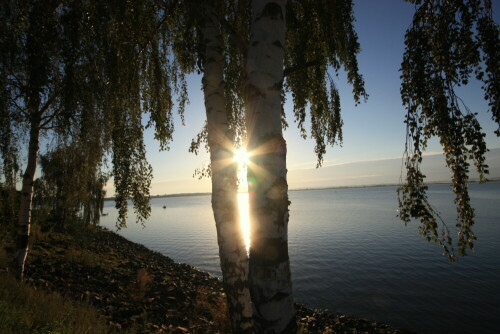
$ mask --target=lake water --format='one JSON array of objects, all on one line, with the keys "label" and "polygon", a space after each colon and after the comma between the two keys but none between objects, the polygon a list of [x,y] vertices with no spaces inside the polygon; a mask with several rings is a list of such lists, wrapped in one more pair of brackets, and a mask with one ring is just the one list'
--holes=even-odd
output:
[{"label": "lake water", "polygon": [[[312,307],[388,323],[422,333],[500,333],[500,183],[470,184],[470,196],[476,211],[476,252],[451,264],[441,255],[440,246],[426,242],[418,233],[416,223],[405,226],[397,217],[396,187],[376,187],[293,191],[289,193],[290,200],[289,247],[295,300]],[[129,239],[168,256],[179,262],[187,263],[218,276],[220,272],[215,228],[209,194],[198,196],[159,198],[152,200],[152,214],[144,229],[132,222],[118,233]],[[449,226],[454,226],[455,212],[450,185],[431,185],[429,195]],[[102,218],[102,225],[113,230],[116,217],[114,202],[107,201],[104,210],[110,214]]]}]

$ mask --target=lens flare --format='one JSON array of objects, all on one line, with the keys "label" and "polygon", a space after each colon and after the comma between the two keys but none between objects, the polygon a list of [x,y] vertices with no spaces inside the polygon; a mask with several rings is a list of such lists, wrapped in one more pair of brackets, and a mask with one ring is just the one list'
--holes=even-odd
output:
[{"label": "lens flare", "polygon": [[248,197],[248,193],[238,193],[238,200],[240,219],[240,224],[246,248],[248,255],[251,239],[249,209]]},{"label": "lens flare", "polygon": [[247,152],[245,148],[241,147],[242,148],[235,149],[233,155],[233,160],[238,163],[240,167],[245,167],[249,164],[250,160],[249,161],[250,154],[251,153]]}]

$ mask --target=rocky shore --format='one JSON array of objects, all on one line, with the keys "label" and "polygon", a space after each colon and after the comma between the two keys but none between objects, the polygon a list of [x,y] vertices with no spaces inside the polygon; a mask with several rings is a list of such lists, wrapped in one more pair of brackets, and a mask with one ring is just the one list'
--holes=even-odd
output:
[{"label": "rocky shore", "polygon": [[[226,333],[230,330],[221,282],[208,274],[188,265],[176,263],[171,259],[147,248],[129,241],[113,232],[98,228],[92,228],[90,232],[85,232],[77,238],[62,234],[51,233],[34,240],[26,268],[27,283],[39,288],[58,292],[74,299],[87,301],[99,309],[116,332],[141,333]],[[297,304],[297,317],[303,333],[411,333],[382,323],[314,310]]]}]

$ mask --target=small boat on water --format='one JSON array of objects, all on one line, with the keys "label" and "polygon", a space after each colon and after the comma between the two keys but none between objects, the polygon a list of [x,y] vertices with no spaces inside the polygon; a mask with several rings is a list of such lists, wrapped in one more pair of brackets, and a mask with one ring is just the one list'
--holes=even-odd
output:
[{"label": "small boat on water", "polygon": [[108,213],[102,213],[102,216],[108,216]]},{"label": "small boat on water", "polygon": [[163,209],[166,209],[166,205],[165,206],[164,204]]}]

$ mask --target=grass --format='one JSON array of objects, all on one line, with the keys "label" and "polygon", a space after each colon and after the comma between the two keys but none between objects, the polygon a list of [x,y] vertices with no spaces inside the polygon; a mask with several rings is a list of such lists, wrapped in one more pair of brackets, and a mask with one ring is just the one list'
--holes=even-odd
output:
[{"label": "grass", "polygon": [[140,300],[144,298],[145,294],[147,293],[154,278],[154,276],[144,269],[142,268],[137,271],[135,283],[130,285],[129,290],[132,296],[135,300]]},{"label": "grass", "polygon": [[[38,334],[90,334],[109,333],[115,330],[108,325],[106,320],[97,309],[86,303],[72,300],[57,293],[38,290],[31,286],[21,283],[9,274],[0,272],[0,333],[5,334],[29,333]],[[82,262],[88,266],[96,266],[98,262],[95,254],[84,250],[70,247],[64,255],[66,261]],[[0,238],[0,268],[6,268],[12,261],[13,253],[6,250],[13,244],[12,237],[4,232]],[[42,232],[38,224],[32,224],[31,229],[31,242],[34,243],[48,239],[50,233]]]},{"label": "grass", "polygon": [[[35,288],[27,284],[21,284],[7,273],[2,272],[3,268],[7,268],[12,261],[15,249],[11,249],[14,243],[11,238],[0,230],[0,334],[17,333],[51,334],[82,333],[113,333],[118,330],[113,326],[109,325],[98,309],[85,301],[78,301],[54,292],[45,291],[41,288]],[[127,292],[131,302],[141,302],[153,287],[156,276],[144,268],[129,267],[127,261],[118,250],[111,250],[104,253],[88,246],[93,238],[94,228],[90,226],[76,227],[69,232],[63,233],[41,229],[38,224],[32,224],[32,240],[29,256],[41,258],[52,263],[76,263],[87,268],[105,268],[108,272],[120,273],[123,277],[121,288]],[[184,326],[190,327],[193,333],[204,333],[208,323],[219,333],[230,333],[230,323],[225,295],[208,287],[200,287],[196,291],[192,307],[185,315],[188,321]],[[128,328],[127,333],[136,333],[145,324],[141,321]],[[163,280],[171,279],[167,274]],[[166,318],[164,325],[170,325]]]},{"label": "grass", "polygon": [[219,329],[219,333],[231,333],[231,325],[229,317],[227,301],[224,295],[214,293],[209,289],[205,287],[202,287],[197,290],[197,293],[193,308],[193,314],[191,318],[191,325],[196,326],[204,317],[204,315],[213,322],[215,328]]},{"label": "grass", "polygon": [[5,249],[6,248],[2,247],[2,243],[0,241],[0,268],[4,268],[7,267],[9,260],[9,255]]},{"label": "grass", "polygon": [[102,264],[98,256],[94,253],[85,249],[79,248],[73,247],[75,248],[70,248],[66,249],[62,255],[65,261],[70,262],[79,263],[84,266],[92,268],[102,266]]},{"label": "grass", "polygon": [[56,293],[52,293],[36,290],[32,287],[20,283],[8,274],[0,273],[0,332],[5,334],[14,333],[53,334],[60,334],[109,333],[110,331],[105,319],[98,312],[98,311],[87,304],[77,302],[67,299]]}]

